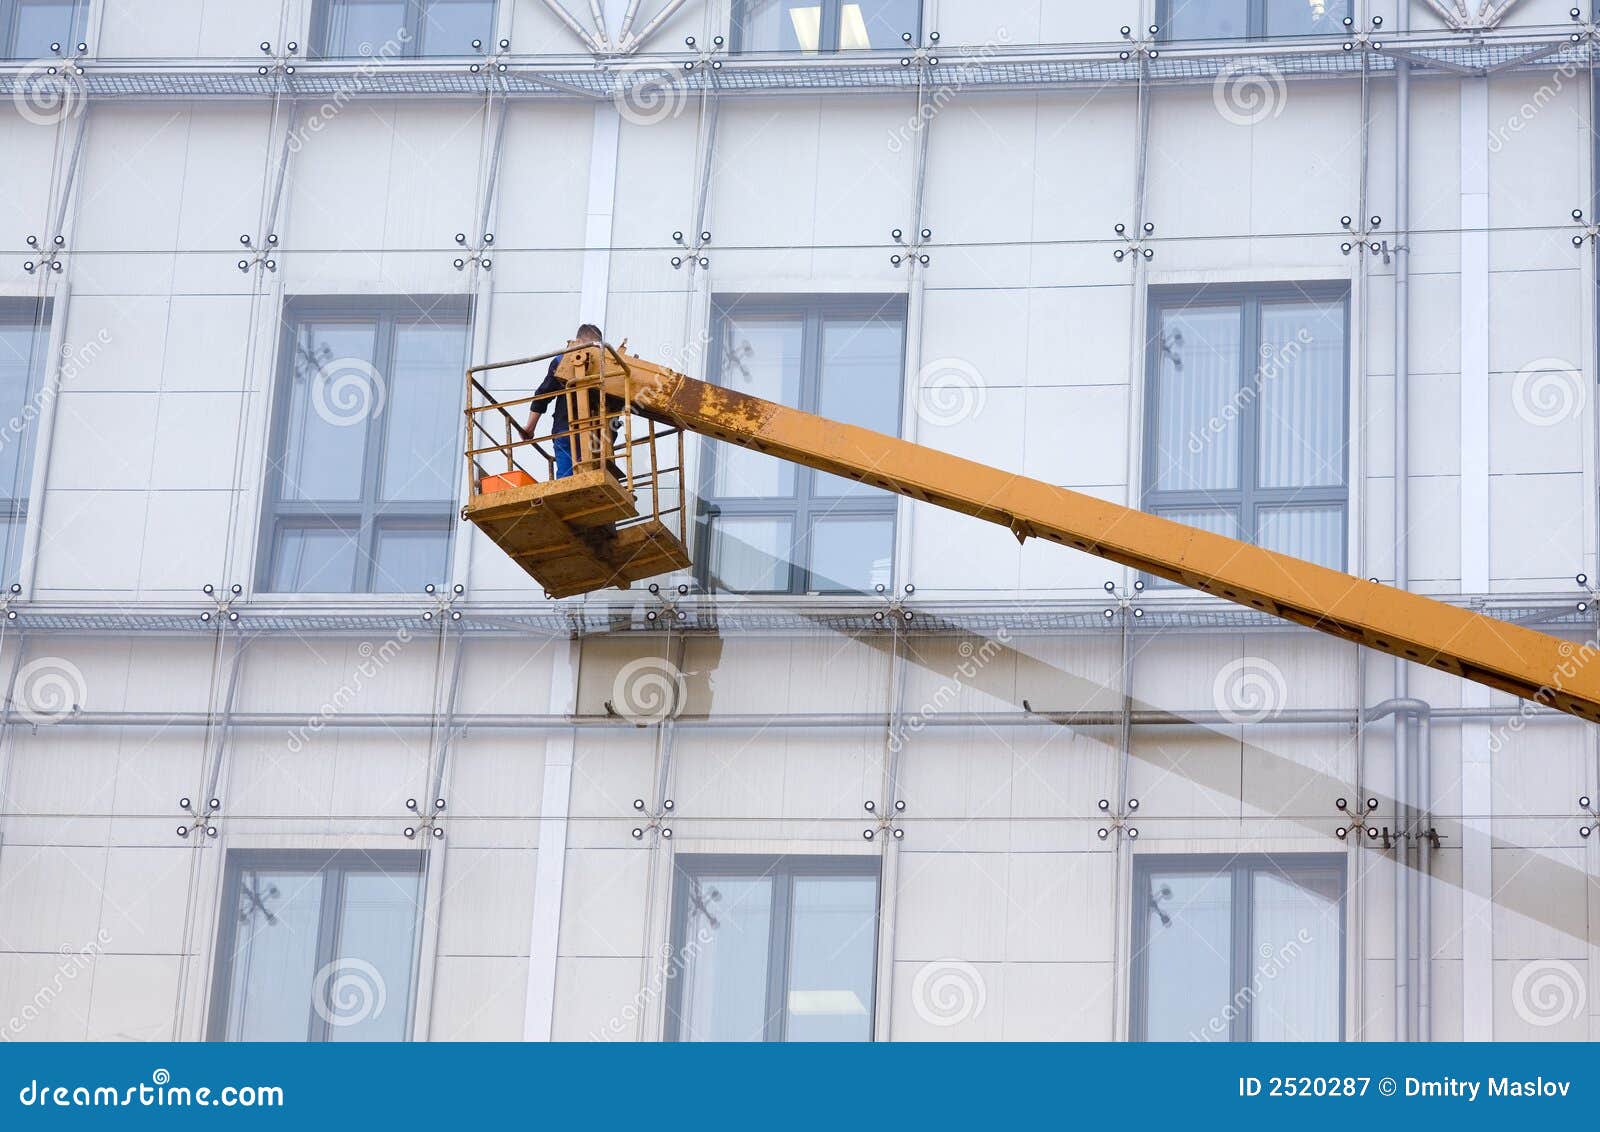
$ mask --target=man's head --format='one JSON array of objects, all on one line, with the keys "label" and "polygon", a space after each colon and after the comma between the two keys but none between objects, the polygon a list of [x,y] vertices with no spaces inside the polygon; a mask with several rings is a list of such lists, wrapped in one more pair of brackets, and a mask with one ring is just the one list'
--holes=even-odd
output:
[{"label": "man's head", "polygon": [[584,323],[578,328],[574,340],[581,343],[590,344],[598,344],[602,342],[603,336],[600,328],[590,323]]}]

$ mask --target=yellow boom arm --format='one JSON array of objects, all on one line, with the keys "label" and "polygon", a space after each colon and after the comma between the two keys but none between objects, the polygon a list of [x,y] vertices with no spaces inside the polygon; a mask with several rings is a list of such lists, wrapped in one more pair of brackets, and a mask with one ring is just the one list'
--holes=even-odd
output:
[{"label": "yellow boom arm", "polygon": [[571,383],[601,385],[607,395],[629,403],[633,413],[670,428],[703,435],[1005,526],[1020,540],[1035,537],[1061,544],[1401,658],[1553,707],[1588,720],[1600,722],[1600,651],[1457,607],[869,430],[831,420],[697,380],[605,346],[567,351],[559,372]]}]

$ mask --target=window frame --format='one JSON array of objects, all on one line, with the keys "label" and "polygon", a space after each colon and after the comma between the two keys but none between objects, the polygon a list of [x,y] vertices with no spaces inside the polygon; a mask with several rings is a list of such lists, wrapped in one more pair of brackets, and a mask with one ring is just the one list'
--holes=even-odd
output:
[{"label": "window frame", "polygon": [[665,1042],[689,1041],[683,1035],[684,957],[688,941],[689,881],[710,874],[744,877],[781,877],[785,883],[774,885],[774,898],[769,922],[764,1042],[784,1042],[787,1022],[786,998],[792,955],[792,891],[796,878],[823,877],[870,877],[876,884],[873,917],[871,1000],[868,1004],[869,1042],[876,1040],[875,1012],[881,977],[878,949],[882,928],[882,860],[880,855],[732,854],[677,854],[673,861],[671,952],[676,978],[671,977],[663,1020]]},{"label": "window frame", "polygon": [[[1243,36],[1194,40],[1173,38],[1167,30],[1173,6],[1174,0],[1157,0],[1156,23],[1161,30],[1158,37],[1162,42],[1234,42],[1242,40],[1281,38],[1316,38],[1341,34],[1348,30],[1341,25],[1337,31],[1286,34],[1280,37],[1272,33],[1268,25],[1269,0],[1247,0],[1247,30]],[[1336,20],[1354,16],[1354,0],[1342,0],[1344,12],[1335,15]],[[1186,4],[1194,0],[1183,0]]]},{"label": "window frame", "polygon": [[[234,849],[227,851],[212,976],[212,987],[205,1041],[226,1043],[231,1000],[231,984],[240,920],[232,911],[236,906],[243,872],[253,869],[276,869],[316,872],[323,877],[317,934],[316,968],[320,970],[336,959],[340,903],[346,877],[356,874],[417,878],[419,900],[423,898],[425,852],[405,850]],[[308,998],[307,1042],[326,1041],[333,1024],[320,1016]],[[409,1015],[417,996],[415,960],[414,956],[403,1005],[408,1019],[404,1041],[411,1041]],[[420,935],[414,944],[420,948]],[[329,883],[330,874],[337,883]]]},{"label": "window frame", "polygon": [[[424,30],[427,11],[437,0],[405,0],[407,13],[405,29],[409,34],[409,39],[393,57],[398,58],[446,58],[469,57],[473,54],[469,45],[459,51],[439,52],[427,51]],[[331,55],[327,52],[334,9],[343,0],[314,0],[311,13],[308,58],[316,60],[363,59],[367,56],[341,54]],[[486,46],[497,32],[500,0],[491,0],[492,5],[490,22],[484,39]]]},{"label": "window frame", "polygon": [[[1342,853],[1286,853],[1218,854],[1134,854],[1132,879],[1129,1041],[1147,1042],[1149,1002],[1148,955],[1149,914],[1140,894],[1147,892],[1151,874],[1180,872],[1198,876],[1229,877],[1231,925],[1231,995],[1223,1006],[1238,999],[1242,987],[1249,985],[1255,955],[1254,918],[1250,881],[1255,874],[1304,875],[1325,870],[1337,875],[1339,883],[1338,965],[1337,1042],[1347,1040],[1348,948],[1350,904],[1348,855]],[[1251,997],[1229,1022],[1229,1042],[1250,1042],[1251,1013],[1254,1001]]]},{"label": "window frame", "polygon": [[[22,5],[21,0],[0,0],[0,58],[9,61],[21,61],[35,57],[18,54],[16,41],[18,12]],[[70,10],[68,34],[61,41],[63,58],[73,55],[82,35],[87,9],[87,0],[68,0],[55,6]]]},{"label": "window frame", "polygon": [[[817,495],[813,489],[822,473],[794,464],[793,495],[722,498],[713,491],[722,445],[707,439],[701,446],[695,510],[696,579],[702,591],[753,596],[851,595],[867,592],[846,588],[818,588],[813,569],[812,525],[817,518],[848,520],[888,520],[891,530],[889,550],[891,565],[897,552],[899,496],[864,484],[862,493],[852,496]],[[906,398],[905,353],[908,303],[904,293],[890,294],[730,294],[713,296],[711,316],[711,383],[726,388],[723,344],[727,318],[742,316],[783,316],[803,322],[799,404],[792,407],[815,414],[821,395],[823,325],[830,318],[891,316],[899,319],[900,357],[896,390],[896,436],[900,431]],[[717,519],[782,519],[790,522],[792,533],[787,587],[778,589],[738,590],[713,585],[711,565],[715,556]]]},{"label": "window frame", "polygon": [[[16,493],[0,492],[0,522],[16,525],[17,535],[14,546],[0,536],[0,581],[9,586],[20,577],[28,521],[32,506],[39,423],[44,414],[44,405],[39,405],[21,431]],[[53,299],[0,296],[0,325],[31,327],[35,353],[31,356],[28,382],[16,414],[23,418],[29,406],[37,402],[50,376]],[[0,425],[10,418],[0,416]]]},{"label": "window frame", "polygon": [[[1258,546],[1260,509],[1325,508],[1338,505],[1341,514],[1338,571],[1348,569],[1351,513],[1351,309],[1349,284],[1340,280],[1299,283],[1219,284],[1152,286],[1149,290],[1145,347],[1141,510],[1157,516],[1187,510],[1236,510],[1239,540]],[[1339,483],[1330,485],[1262,488],[1258,484],[1261,396],[1250,397],[1237,417],[1240,450],[1237,489],[1155,489],[1160,456],[1157,432],[1161,390],[1161,314],[1168,310],[1239,306],[1242,330],[1236,396],[1259,381],[1261,307],[1286,300],[1342,304],[1343,362],[1340,393],[1342,445]]]},{"label": "window frame", "polygon": [[[397,327],[406,322],[460,322],[465,345],[462,374],[471,348],[474,310],[469,296],[433,295],[425,296],[298,296],[285,299],[280,317],[279,359],[275,371],[256,560],[255,592],[300,596],[319,594],[393,596],[392,592],[374,588],[379,536],[382,529],[418,529],[437,522],[445,532],[445,562],[448,569],[455,542],[461,488],[459,478],[452,480],[454,492],[447,500],[380,500],[378,494],[389,437],[383,412],[367,415],[364,453],[361,500],[341,502],[284,499],[282,488],[297,338],[302,325],[309,321],[346,322],[352,325],[376,324],[373,368],[390,383]],[[275,590],[271,576],[281,523],[307,529],[344,529],[355,524],[357,576],[350,590]],[[464,408],[464,383],[458,389],[456,410]],[[385,409],[393,399],[386,394]],[[442,586],[449,578],[435,579]]]},{"label": "window frame", "polygon": [[[794,54],[822,56],[847,53],[839,45],[844,0],[818,0],[822,8],[817,52],[786,52],[748,47],[745,42],[747,37],[745,15],[752,0],[734,0],[730,6],[730,24],[729,41],[731,54]],[[923,17],[922,6],[917,4],[917,25],[901,31],[911,31],[914,43],[920,43]],[[888,51],[904,49],[904,42],[887,47],[866,50]],[[850,49],[849,54],[863,53],[863,49]]]}]

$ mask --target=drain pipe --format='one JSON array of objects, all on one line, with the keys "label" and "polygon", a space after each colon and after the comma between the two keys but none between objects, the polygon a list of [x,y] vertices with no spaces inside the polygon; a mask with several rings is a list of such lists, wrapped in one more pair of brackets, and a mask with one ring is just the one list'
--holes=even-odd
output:
[{"label": "drain pipe", "polygon": [[[1396,202],[1394,262],[1395,266],[1394,485],[1394,586],[1400,590],[1409,590],[1408,532],[1409,520],[1409,247],[1410,137],[1410,69],[1405,58],[1396,58]],[[1410,914],[1405,842],[1402,838],[1396,851],[1394,924],[1396,1041],[1410,1040]],[[1405,830],[1410,820],[1410,796],[1404,792],[1408,784],[1409,720],[1397,713],[1394,726],[1394,792],[1397,826]],[[1396,658],[1394,697],[1403,701],[1409,697],[1408,661]],[[1409,14],[1402,14],[1402,31],[1409,31]]]},{"label": "drain pipe", "polygon": [[[1417,995],[1418,1027],[1416,1036],[1419,1041],[1428,1042],[1432,1040],[1432,893],[1433,842],[1428,837],[1418,837],[1420,895],[1418,915],[1419,925],[1419,971]],[[1418,753],[1420,792],[1418,796],[1421,818],[1419,828],[1425,832],[1432,827],[1431,752],[1431,721],[1428,713],[1418,716]]]}]

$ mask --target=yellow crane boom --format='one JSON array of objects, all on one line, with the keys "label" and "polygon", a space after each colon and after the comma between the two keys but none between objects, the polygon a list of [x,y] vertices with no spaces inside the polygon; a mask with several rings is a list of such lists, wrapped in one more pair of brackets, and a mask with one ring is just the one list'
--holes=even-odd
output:
[{"label": "yellow crane boom", "polygon": [[[681,473],[681,436],[689,431],[1005,526],[1020,540],[1040,537],[1365,646],[1600,722],[1600,649],[1560,639],[1494,618],[893,437],[697,380],[610,347],[572,345],[562,354],[558,371],[573,406],[569,442],[579,450],[573,477],[510,486],[487,492],[480,457],[536,444],[533,439],[473,447],[474,418],[526,404],[529,399],[495,403],[475,378],[481,372],[538,358],[469,370],[468,456],[478,490],[464,512],[558,596],[627,583],[688,564],[679,505],[677,535],[669,530],[658,507],[641,525],[618,526],[634,516],[633,499],[648,479],[653,494],[661,467],[655,455],[656,437],[677,435]],[[634,414],[651,422],[649,475],[629,474],[618,466],[620,449],[612,449],[606,417]],[[589,557],[576,575],[560,573],[562,560],[529,545],[560,545]],[[487,399],[474,405],[472,389]]]}]

